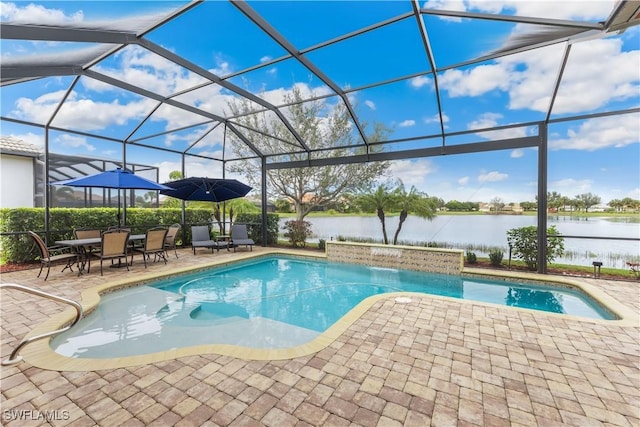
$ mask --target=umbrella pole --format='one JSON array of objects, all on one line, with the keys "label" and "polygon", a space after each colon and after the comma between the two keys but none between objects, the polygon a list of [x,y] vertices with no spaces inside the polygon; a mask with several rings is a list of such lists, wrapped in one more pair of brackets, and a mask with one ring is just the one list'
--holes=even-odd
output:
[{"label": "umbrella pole", "polygon": [[117,221],[118,227],[120,227],[122,226],[121,219],[121,203],[120,194],[120,190],[119,188],[117,189],[118,193],[118,206]]}]

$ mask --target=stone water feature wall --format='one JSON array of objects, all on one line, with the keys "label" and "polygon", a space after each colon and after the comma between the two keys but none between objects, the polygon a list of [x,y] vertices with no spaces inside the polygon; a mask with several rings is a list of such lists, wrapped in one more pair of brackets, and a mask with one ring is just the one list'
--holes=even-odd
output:
[{"label": "stone water feature wall", "polygon": [[464,254],[463,250],[404,246],[396,246],[380,244],[327,241],[326,246],[327,259],[331,261],[348,263],[361,264],[379,267],[402,269],[449,274],[460,274],[464,265]]}]

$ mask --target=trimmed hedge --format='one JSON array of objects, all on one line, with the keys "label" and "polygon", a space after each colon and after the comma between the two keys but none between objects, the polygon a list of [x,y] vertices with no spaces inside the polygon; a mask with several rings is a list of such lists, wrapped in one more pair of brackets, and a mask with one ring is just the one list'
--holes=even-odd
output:
[{"label": "trimmed hedge", "polygon": [[[256,244],[261,245],[262,243],[262,213],[243,213],[238,214],[234,222],[246,224],[248,235]],[[278,243],[279,221],[279,215],[275,213],[267,213],[267,240],[266,245],[274,245]]]},{"label": "trimmed hedge", "polygon": [[[0,211],[0,233],[8,233],[0,236],[0,262],[27,262],[35,259],[38,252],[32,240],[26,232],[30,230],[38,232],[50,246],[57,240],[73,238],[73,229],[78,228],[98,228],[104,230],[111,226],[117,225],[117,208],[50,208],[50,231],[49,236],[44,236],[45,220],[45,208],[19,208],[15,209],[3,208]],[[131,228],[134,234],[144,233],[148,228],[160,225],[168,226],[174,223],[181,223],[181,209],[127,208],[127,227]],[[209,209],[186,209],[185,213],[186,229],[181,230],[181,238],[185,244],[191,241],[190,224],[210,224],[213,212]]]}]

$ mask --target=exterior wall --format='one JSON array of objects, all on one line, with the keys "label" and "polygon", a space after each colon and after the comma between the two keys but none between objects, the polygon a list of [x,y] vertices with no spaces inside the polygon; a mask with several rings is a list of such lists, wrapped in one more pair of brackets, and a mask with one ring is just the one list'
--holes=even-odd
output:
[{"label": "exterior wall", "polygon": [[406,246],[398,246],[378,244],[327,241],[326,246],[327,259],[331,261],[348,263],[361,264],[373,266],[449,274],[461,274],[464,264],[464,254],[463,250],[449,249],[429,248]]},{"label": "exterior wall", "polygon": [[34,178],[33,157],[18,156],[3,154],[0,157],[0,207],[5,208],[17,208],[34,207]]}]

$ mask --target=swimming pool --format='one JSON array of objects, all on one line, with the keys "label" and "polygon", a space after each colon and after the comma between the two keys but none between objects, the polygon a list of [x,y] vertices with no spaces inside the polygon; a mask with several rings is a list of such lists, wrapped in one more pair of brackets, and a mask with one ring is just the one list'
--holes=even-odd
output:
[{"label": "swimming pool", "polygon": [[[191,273],[103,295],[99,306],[76,326],[51,341],[51,347],[58,353],[68,357],[109,358],[152,353],[178,348],[209,344],[225,344],[254,348],[278,349],[299,346],[314,340],[367,297],[388,292],[416,292],[600,319],[615,318],[585,294],[574,289],[399,270],[283,256],[268,256],[213,269]],[[400,303],[412,294],[407,294],[396,300]]]}]

